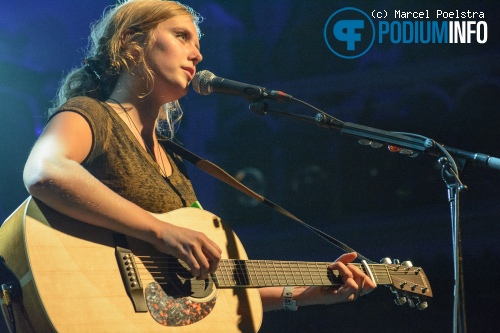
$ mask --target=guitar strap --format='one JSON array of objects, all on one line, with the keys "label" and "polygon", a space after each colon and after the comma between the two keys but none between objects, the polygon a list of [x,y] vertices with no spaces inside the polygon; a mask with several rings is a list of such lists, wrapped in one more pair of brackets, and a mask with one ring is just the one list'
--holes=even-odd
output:
[{"label": "guitar strap", "polygon": [[162,143],[172,151],[205,172],[219,180],[229,185],[259,202],[264,204],[281,214],[299,223],[330,243],[346,252],[356,252],[359,259],[364,260],[370,263],[375,263],[364,256],[347,245],[322,231],[306,223],[285,209],[262,196],[252,190],[237,180],[228,173],[218,166],[211,162],[198,156],[180,145],[175,143],[171,140],[163,140]]}]

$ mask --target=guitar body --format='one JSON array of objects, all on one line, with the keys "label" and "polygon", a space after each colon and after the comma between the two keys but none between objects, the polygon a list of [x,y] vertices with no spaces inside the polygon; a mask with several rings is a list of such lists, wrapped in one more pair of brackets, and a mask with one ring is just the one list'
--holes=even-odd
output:
[{"label": "guitar body", "polygon": [[[9,218],[0,229],[0,253],[22,284],[22,301],[13,302],[17,331],[22,332],[202,332],[214,330],[218,332],[232,332],[236,331],[257,332],[262,322],[262,306],[258,289],[252,288],[214,289],[208,296],[200,300],[181,297],[177,300],[173,297],[166,298],[171,309],[188,304],[177,313],[175,321],[159,320],[153,316],[166,316],[163,310],[158,308],[158,303],[148,303],[150,311],[137,312],[125,288],[115,255],[115,241],[112,232],[62,216],[33,198],[28,198]],[[245,251],[236,234],[213,214],[196,208],[183,208],[166,214],[156,215],[163,221],[203,232],[222,248],[222,258],[247,259]],[[164,256],[147,243],[127,237],[129,248],[136,257]],[[140,269],[140,278],[145,289],[153,279],[148,270]],[[200,314],[200,309],[209,309]],[[5,315],[5,305],[1,306]],[[138,266],[142,265],[139,258]]]}]

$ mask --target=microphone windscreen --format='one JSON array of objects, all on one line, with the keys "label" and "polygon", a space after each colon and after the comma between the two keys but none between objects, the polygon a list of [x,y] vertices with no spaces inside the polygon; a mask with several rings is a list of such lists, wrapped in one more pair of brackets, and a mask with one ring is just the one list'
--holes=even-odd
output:
[{"label": "microphone windscreen", "polygon": [[196,73],[192,81],[192,85],[194,90],[198,93],[202,95],[207,95],[211,93],[212,92],[211,85],[210,87],[211,82],[215,76],[214,74],[209,71],[205,70]]}]

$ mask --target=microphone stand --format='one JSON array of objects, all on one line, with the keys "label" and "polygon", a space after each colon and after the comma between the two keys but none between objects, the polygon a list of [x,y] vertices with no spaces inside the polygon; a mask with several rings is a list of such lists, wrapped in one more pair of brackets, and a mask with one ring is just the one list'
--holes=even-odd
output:
[{"label": "microphone stand", "polygon": [[347,122],[343,122],[308,104],[296,99],[292,99],[318,111],[315,117],[293,114],[270,108],[267,103],[260,100],[252,100],[249,106],[250,110],[260,115],[272,114],[315,124],[323,128],[340,130],[341,134],[357,137],[360,144],[367,145],[378,148],[385,144],[404,154],[414,157],[422,153],[440,156],[439,161],[442,167],[441,174],[448,190],[448,199],[450,206],[452,229],[452,236],[455,286],[454,290],[453,325],[453,332],[466,333],[466,322],[462,260],[461,233],[459,215],[459,193],[468,188],[459,180],[458,168],[450,153],[474,164],[500,170],[500,159],[477,153],[472,153],[438,144],[433,140],[419,135],[386,131]]}]

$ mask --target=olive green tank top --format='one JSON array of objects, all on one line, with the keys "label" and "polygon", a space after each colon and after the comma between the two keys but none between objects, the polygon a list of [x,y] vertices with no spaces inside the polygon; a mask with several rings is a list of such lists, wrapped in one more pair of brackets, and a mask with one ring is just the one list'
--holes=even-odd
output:
[{"label": "olive green tank top", "polygon": [[144,150],[128,127],[113,109],[107,104],[88,97],[76,97],[71,99],[59,108],[56,114],[63,111],[75,112],[83,116],[89,124],[92,132],[93,140],[91,150],[82,164],[90,173],[115,192],[138,205],[144,209],[153,213],[162,213],[193,204],[197,199],[181,158],[170,151],[164,146],[173,171],[171,176],[164,178],[159,171],[159,167],[152,157]]}]

